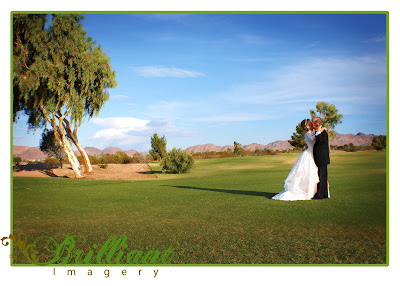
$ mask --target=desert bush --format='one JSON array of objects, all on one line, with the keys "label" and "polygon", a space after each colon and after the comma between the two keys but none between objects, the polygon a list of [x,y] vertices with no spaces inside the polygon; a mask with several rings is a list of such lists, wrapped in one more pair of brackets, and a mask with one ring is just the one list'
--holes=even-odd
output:
[{"label": "desert bush", "polygon": [[100,157],[100,163],[102,164],[106,164],[104,163],[110,164],[115,163],[115,156],[111,154],[107,153],[105,154],[101,154]]},{"label": "desert bush", "polygon": [[99,167],[103,169],[107,169],[108,167],[108,163],[103,164],[99,165]]},{"label": "desert bush", "polygon": [[355,145],[352,143],[350,143],[349,146],[349,152],[354,152],[358,150],[357,146],[353,146]]},{"label": "desert bush", "polygon": [[91,164],[100,164],[101,162],[100,158],[97,156],[92,155],[88,155],[89,159]]},{"label": "desert bush", "polygon": [[131,160],[132,163],[145,163],[152,162],[154,161],[153,157],[149,154],[145,155],[143,155],[139,153],[136,153],[132,155]]},{"label": "desert bush", "polygon": [[195,159],[205,159],[218,158],[233,157],[235,156],[233,152],[223,151],[224,152],[209,151],[207,152],[191,153],[192,157]]},{"label": "desert bush", "polygon": [[188,171],[192,168],[194,164],[194,160],[192,156],[189,152],[185,151],[183,151],[180,149],[173,148],[170,152],[168,152],[166,156],[162,161],[161,163],[162,169],[167,171],[171,173],[184,173]]},{"label": "desert bush", "polygon": [[[257,150],[253,151],[253,156],[260,156],[271,155],[275,155],[279,153],[279,151],[275,150],[267,149],[255,149]],[[288,150],[282,150],[281,152],[284,153],[289,152]]]},{"label": "desert bush", "polygon": [[27,163],[30,164],[39,164],[44,163],[42,161],[38,160],[33,160],[35,161],[29,160],[27,160]]},{"label": "desert bush", "polygon": [[375,136],[372,141],[371,145],[377,150],[381,150],[386,148],[386,136],[382,135],[378,135],[380,136]]},{"label": "desert bush", "polygon": [[53,163],[58,164],[61,162],[56,158],[52,157],[48,157],[43,161],[46,163]]},{"label": "desert bush", "polygon": [[22,161],[21,157],[13,157],[13,163],[17,164],[15,165],[20,165],[20,164]]},{"label": "desert bush", "polygon": [[127,164],[132,163],[132,157],[128,156],[125,152],[118,151],[114,156],[114,162],[118,164]]},{"label": "desert bush", "polygon": [[[236,156],[232,150],[226,150],[228,151],[223,151],[219,152],[213,151],[195,153],[191,153],[192,157],[195,159],[204,159],[219,158],[234,157]],[[275,155],[281,153],[287,153],[291,151],[292,150],[282,150],[282,151],[266,149],[258,149],[254,151],[248,150],[243,150],[241,154],[241,156],[258,156]]]}]

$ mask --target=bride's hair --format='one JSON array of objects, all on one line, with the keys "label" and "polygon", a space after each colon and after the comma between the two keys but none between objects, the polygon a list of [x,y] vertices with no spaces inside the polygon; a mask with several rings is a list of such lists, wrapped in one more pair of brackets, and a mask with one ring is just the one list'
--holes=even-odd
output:
[{"label": "bride's hair", "polygon": [[303,129],[308,131],[308,127],[310,120],[308,119],[304,119],[301,123],[301,128],[303,128]]}]

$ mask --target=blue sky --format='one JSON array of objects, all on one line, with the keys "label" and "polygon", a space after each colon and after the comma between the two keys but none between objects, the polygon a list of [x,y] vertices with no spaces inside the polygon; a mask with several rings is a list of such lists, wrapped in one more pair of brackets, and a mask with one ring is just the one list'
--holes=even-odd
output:
[{"label": "blue sky", "polygon": [[[363,133],[386,134],[386,14],[86,14],[83,23],[88,35],[96,40],[111,59],[112,68],[116,71],[117,87],[109,90],[111,97],[98,116],[84,122],[77,133],[82,145],[103,149],[109,146],[146,151],[150,150],[150,138],[154,132],[167,137],[167,149],[184,148],[199,144],[233,145],[234,140],[244,145],[254,143],[267,144],[276,140],[287,140],[295,130],[295,126],[302,120],[310,117],[309,110],[315,108],[316,102],[325,101],[335,105],[343,115],[343,123],[335,128],[338,133]],[[22,116],[17,124],[13,125],[13,145],[38,146],[42,130],[27,134],[26,118]]]}]

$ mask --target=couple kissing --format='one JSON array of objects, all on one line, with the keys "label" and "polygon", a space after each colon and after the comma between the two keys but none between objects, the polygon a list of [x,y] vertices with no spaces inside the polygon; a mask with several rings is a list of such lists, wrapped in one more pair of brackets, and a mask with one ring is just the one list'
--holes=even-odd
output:
[{"label": "couple kissing", "polygon": [[298,158],[294,164],[287,178],[286,178],[283,191],[273,197],[271,199],[290,201],[299,200],[322,199],[330,197],[329,191],[327,167],[330,163],[329,150],[329,139],[327,130],[323,125],[322,119],[318,117],[311,120],[305,118],[301,123],[301,127],[307,131],[304,136],[305,141],[307,148]]}]

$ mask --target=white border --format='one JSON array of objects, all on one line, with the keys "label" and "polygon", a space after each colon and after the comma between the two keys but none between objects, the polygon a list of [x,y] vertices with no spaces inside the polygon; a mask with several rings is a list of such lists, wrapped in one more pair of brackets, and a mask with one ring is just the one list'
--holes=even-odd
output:
[{"label": "white border", "polygon": [[[187,1],[136,1],[126,4],[130,1],[79,1],[70,1],[23,1],[2,3],[1,18],[1,36],[3,40],[1,57],[2,75],[1,80],[3,93],[0,97],[2,109],[1,118],[3,138],[1,145],[3,153],[1,168],[2,179],[0,215],[0,237],[8,236],[10,228],[10,169],[7,163],[10,155],[10,123],[8,110],[10,105],[9,96],[10,47],[8,43],[10,38],[10,11],[63,11],[163,11],[311,11],[389,11],[390,35],[390,168],[391,179],[390,190],[390,266],[383,267],[259,267],[158,267],[159,272],[156,278],[150,275],[154,267],[145,267],[141,276],[135,274],[139,268],[135,267],[76,267],[77,274],[74,278],[62,274],[53,276],[53,269],[48,267],[10,267],[8,257],[11,249],[0,245],[0,276],[2,281],[10,281],[17,286],[21,283],[48,285],[82,285],[91,282],[105,284],[125,282],[130,285],[165,285],[170,283],[176,285],[185,285],[189,283],[202,284],[209,283],[214,284],[226,282],[232,285],[259,282],[269,285],[339,285],[349,285],[355,283],[359,285],[394,285],[398,283],[399,257],[399,236],[397,219],[399,215],[399,187],[392,183],[398,170],[395,158],[399,157],[397,148],[399,143],[396,112],[398,105],[399,86],[398,53],[394,51],[400,51],[398,27],[400,27],[399,9],[394,1],[385,0],[377,1],[353,1],[349,0],[325,1],[308,0],[302,1],[226,1],[205,0],[198,3]],[[105,279],[103,271],[110,268],[110,277]],[[93,269],[94,273],[93,277],[87,277],[87,269]],[[124,268],[127,268],[127,276],[117,275]],[[57,267],[57,275],[65,267]]]}]

